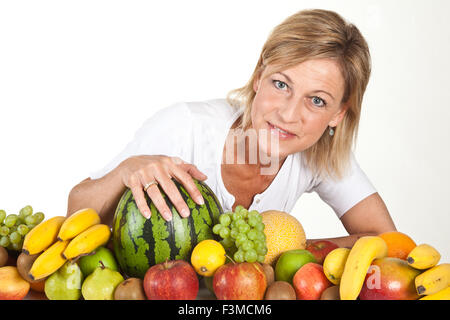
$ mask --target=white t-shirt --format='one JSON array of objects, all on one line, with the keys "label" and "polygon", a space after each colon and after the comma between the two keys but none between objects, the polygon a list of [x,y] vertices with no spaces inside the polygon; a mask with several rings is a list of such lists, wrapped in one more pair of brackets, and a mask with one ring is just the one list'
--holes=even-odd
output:
[{"label": "white t-shirt", "polygon": [[[162,109],[146,120],[140,129],[136,132],[133,140],[104,168],[90,174],[90,179],[97,179],[107,174],[127,158],[134,155],[158,155],[177,156],[189,163],[193,164],[208,177],[205,182],[215,193],[225,212],[231,210],[235,199],[224,186],[221,173],[221,166],[223,149],[228,132],[234,122],[242,113],[242,108],[233,107],[224,99],[219,99],[200,102],[177,103]],[[255,195],[249,210],[255,209],[261,212],[268,210],[278,210],[290,213],[300,196],[305,192],[317,192],[321,199],[331,206],[339,218],[356,204],[376,191],[372,184],[357,163],[352,152],[350,170],[346,176],[338,182],[325,180],[319,181],[304,164],[302,153],[300,152],[288,156],[274,179],[264,192]]]}]

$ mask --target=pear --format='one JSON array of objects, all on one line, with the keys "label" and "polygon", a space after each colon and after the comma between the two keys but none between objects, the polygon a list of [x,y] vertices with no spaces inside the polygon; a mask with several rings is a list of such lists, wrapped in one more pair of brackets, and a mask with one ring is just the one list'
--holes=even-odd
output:
[{"label": "pear", "polygon": [[44,290],[46,295],[49,300],[77,300],[81,298],[81,285],[83,281],[83,275],[78,265],[69,261],[67,261],[60,269],[48,277],[45,281],[45,285]]},{"label": "pear", "polygon": [[109,268],[104,266],[102,262],[100,261],[101,266],[97,267],[86,279],[83,283],[81,290],[83,296],[85,300],[114,300],[114,292],[116,288],[120,283],[124,281],[123,277],[120,273]]}]

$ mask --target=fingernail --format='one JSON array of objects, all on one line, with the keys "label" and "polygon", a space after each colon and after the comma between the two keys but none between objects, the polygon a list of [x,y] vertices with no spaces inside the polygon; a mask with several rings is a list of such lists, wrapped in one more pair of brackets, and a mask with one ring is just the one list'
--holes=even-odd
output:
[{"label": "fingernail", "polygon": [[185,209],[182,209],[181,214],[182,218],[183,216],[184,218],[189,216],[190,212],[188,209],[184,208]]},{"label": "fingernail", "polygon": [[202,197],[198,197],[197,199],[196,197],[196,202],[200,205],[204,205],[204,199]]},{"label": "fingernail", "polygon": [[144,216],[147,218],[145,219],[149,219],[151,216],[151,212],[147,211],[144,213]]},{"label": "fingernail", "polygon": [[172,216],[171,213],[167,212],[166,212],[165,216],[167,216],[167,220],[165,221],[171,221],[172,220]]}]

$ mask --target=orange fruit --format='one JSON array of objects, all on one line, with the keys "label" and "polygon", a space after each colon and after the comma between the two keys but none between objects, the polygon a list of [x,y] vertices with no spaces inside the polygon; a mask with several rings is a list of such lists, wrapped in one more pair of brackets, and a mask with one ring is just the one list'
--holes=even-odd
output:
[{"label": "orange fruit", "polygon": [[386,243],[388,247],[388,257],[393,257],[405,260],[410,252],[417,246],[415,242],[407,235],[401,232],[395,231],[391,231],[389,232],[385,232],[377,236],[382,238]]}]

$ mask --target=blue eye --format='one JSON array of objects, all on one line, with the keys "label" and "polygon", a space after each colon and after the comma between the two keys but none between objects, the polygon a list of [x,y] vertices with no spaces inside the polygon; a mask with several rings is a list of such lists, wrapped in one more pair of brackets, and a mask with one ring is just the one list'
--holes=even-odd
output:
[{"label": "blue eye", "polygon": [[273,80],[273,82],[276,88],[281,90],[285,90],[288,86],[285,82],[278,80]]},{"label": "blue eye", "polygon": [[319,107],[324,107],[326,104],[326,102],[322,99],[320,97],[314,96],[311,101],[312,101],[313,105]]}]

